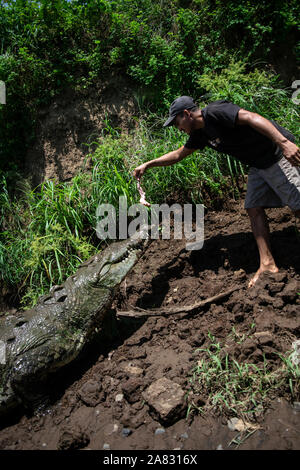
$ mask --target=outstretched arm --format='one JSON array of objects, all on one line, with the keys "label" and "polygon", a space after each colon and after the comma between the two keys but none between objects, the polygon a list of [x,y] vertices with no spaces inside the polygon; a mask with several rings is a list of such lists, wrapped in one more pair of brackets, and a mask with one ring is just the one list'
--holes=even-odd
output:
[{"label": "outstretched arm", "polygon": [[270,138],[274,143],[280,147],[286,159],[290,162],[292,166],[300,166],[300,150],[297,145],[290,141],[278,131],[274,125],[267,119],[260,115],[256,113],[251,112],[241,108],[238,113],[237,122],[236,120],[237,125],[248,125],[255,129],[262,134]]},{"label": "outstretched arm", "polygon": [[146,170],[153,167],[162,166],[167,166],[175,164],[195,151],[195,149],[189,149],[183,146],[178,149],[174,151],[168,153],[156,159],[151,160],[142,164],[142,165],[136,167],[133,173],[134,177],[138,179],[143,175]]}]

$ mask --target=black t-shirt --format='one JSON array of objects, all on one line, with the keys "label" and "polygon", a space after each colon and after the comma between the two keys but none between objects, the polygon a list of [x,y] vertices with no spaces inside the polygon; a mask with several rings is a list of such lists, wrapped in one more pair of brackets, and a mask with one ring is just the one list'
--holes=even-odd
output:
[{"label": "black t-shirt", "polygon": [[[241,108],[237,105],[225,100],[219,100],[211,103],[201,110],[205,124],[204,128],[193,130],[184,147],[191,149],[202,149],[207,146],[238,159],[245,164],[258,168],[264,169],[269,167],[282,157],[281,149],[269,138],[247,125],[236,125],[236,121],[238,112]],[[269,121],[290,141],[295,142],[295,137],[289,131],[282,127],[274,120]]]}]

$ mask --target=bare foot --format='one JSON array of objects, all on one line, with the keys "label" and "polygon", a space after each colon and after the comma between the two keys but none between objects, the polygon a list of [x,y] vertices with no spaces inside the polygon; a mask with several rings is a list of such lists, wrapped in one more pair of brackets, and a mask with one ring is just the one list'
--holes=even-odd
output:
[{"label": "bare foot", "polygon": [[258,270],[252,279],[250,280],[248,284],[248,288],[250,288],[254,286],[258,279],[261,273],[262,274],[264,272],[269,272],[276,273],[279,271],[276,265],[275,264],[273,265],[262,265]]}]

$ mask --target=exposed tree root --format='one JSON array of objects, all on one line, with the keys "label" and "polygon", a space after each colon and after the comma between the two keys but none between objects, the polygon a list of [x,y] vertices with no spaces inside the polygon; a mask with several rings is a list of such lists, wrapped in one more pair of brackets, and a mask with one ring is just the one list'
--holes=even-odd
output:
[{"label": "exposed tree root", "polygon": [[135,318],[154,316],[166,316],[179,313],[191,312],[195,310],[198,310],[212,303],[220,300],[227,297],[232,293],[237,290],[242,288],[238,286],[236,286],[226,291],[193,304],[192,305],[169,307],[168,308],[164,307],[152,309],[143,309],[135,306],[132,310],[122,311],[118,309],[116,313],[117,317],[137,317]]}]

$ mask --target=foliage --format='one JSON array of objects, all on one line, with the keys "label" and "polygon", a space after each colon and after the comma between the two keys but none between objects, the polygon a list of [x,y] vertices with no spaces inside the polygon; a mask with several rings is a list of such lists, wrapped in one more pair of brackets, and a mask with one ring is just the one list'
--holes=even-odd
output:
[{"label": "foliage", "polygon": [[227,99],[250,111],[258,113],[269,119],[277,120],[279,124],[287,128],[296,136],[300,136],[298,123],[299,121],[299,112],[297,106],[292,103],[289,94],[289,90],[282,88],[281,83],[278,76],[270,72],[256,68],[248,73],[245,61],[240,61],[233,61],[219,73],[212,71],[201,75],[196,79],[200,87],[206,91],[210,101],[221,99]]},{"label": "foliage", "polygon": [[181,94],[200,95],[202,90],[198,79],[201,74],[216,73],[228,66],[232,58],[252,64],[254,60],[267,61],[271,52],[287,41],[292,41],[295,58],[300,44],[290,38],[296,38],[299,3],[295,0],[285,1],[237,2],[233,0],[222,1],[206,0],[118,0],[8,0],[0,4],[0,77],[7,85],[7,105],[0,105],[0,166],[10,168],[12,161],[22,161],[24,153],[34,138],[37,113],[40,106],[47,106],[51,99],[69,87],[77,89],[89,87],[100,80],[106,80],[113,71],[133,78],[147,97],[145,104],[154,112],[165,112],[166,107],[173,98]]},{"label": "foliage", "polygon": [[[101,248],[101,240],[96,238],[96,211],[99,204],[110,203],[118,210],[120,196],[126,196],[128,207],[139,200],[136,184],[132,174],[134,168],[143,161],[156,157],[183,143],[183,137],[176,129],[168,128],[162,133],[152,130],[143,121],[132,135],[119,134],[113,131],[109,134],[102,136],[94,152],[86,158],[91,161],[92,173],[85,173],[84,169],[69,182],[46,181],[33,190],[17,174],[14,183],[16,194],[8,191],[6,178],[3,174],[0,195],[0,283],[7,290],[14,289],[17,293],[17,300],[21,300],[23,306],[28,307],[35,303],[39,295],[45,293],[53,285],[61,283],[76,270],[79,264]],[[184,195],[186,202],[204,202],[204,192],[211,195],[212,205],[214,199],[221,200],[230,192],[230,184],[226,183],[226,174],[230,173],[226,165],[226,159],[220,162],[209,148],[200,158],[195,154],[174,166],[154,169],[148,172],[144,178],[143,184],[150,202],[160,204],[171,201],[179,193]],[[12,174],[9,181],[13,181]]]},{"label": "foliage", "polygon": [[25,184],[22,190],[23,194],[17,198],[8,195],[5,178],[3,178],[1,187],[0,206],[0,221],[2,230],[0,234],[0,257],[1,275],[0,279],[5,287],[9,289],[13,286],[17,292],[16,300],[22,299],[23,306],[32,306],[40,295],[47,292],[52,285],[61,283],[74,272],[80,263],[96,252],[96,248],[90,242],[91,235],[85,232],[84,225],[86,212],[81,208],[80,212],[77,207],[82,201],[81,194],[84,190],[84,183],[78,184],[78,177],[74,180],[72,187],[56,185],[51,181],[44,183],[38,191],[33,191]]}]

